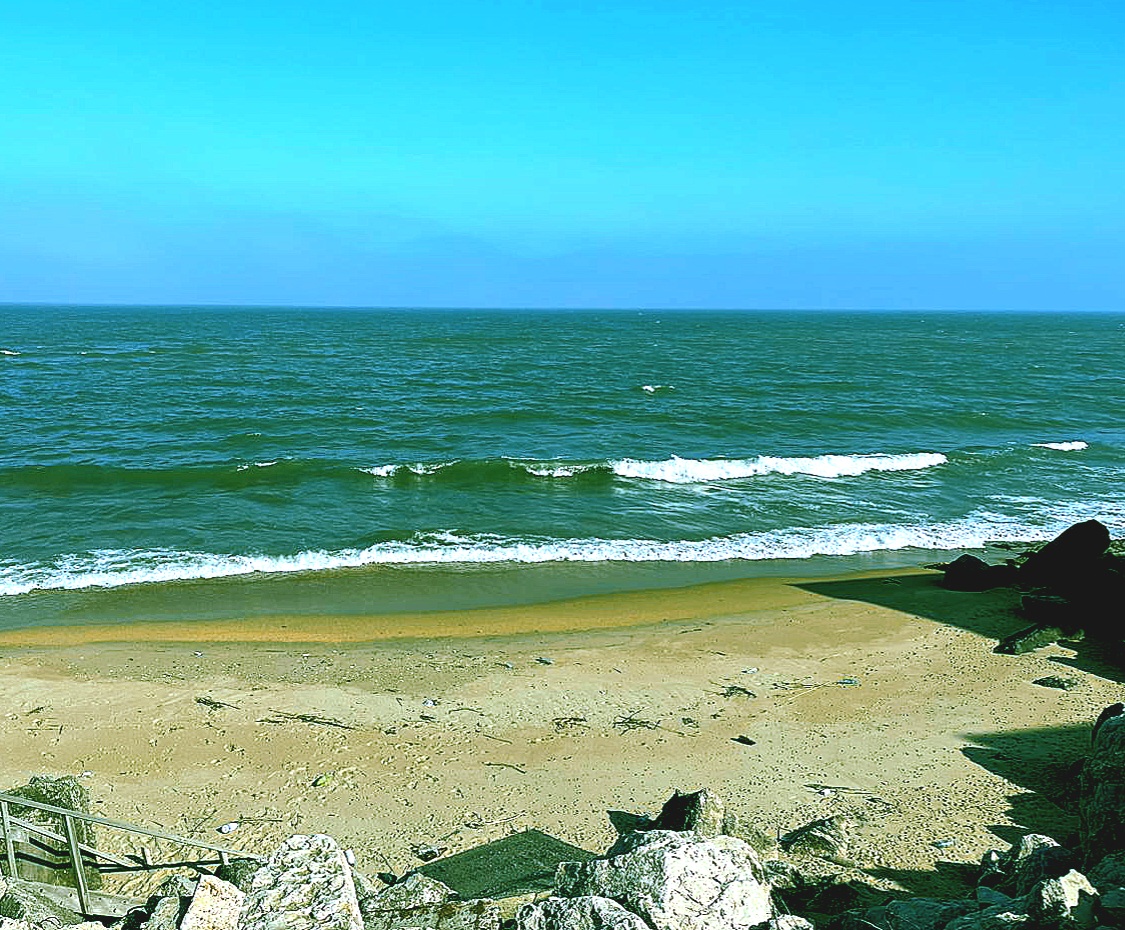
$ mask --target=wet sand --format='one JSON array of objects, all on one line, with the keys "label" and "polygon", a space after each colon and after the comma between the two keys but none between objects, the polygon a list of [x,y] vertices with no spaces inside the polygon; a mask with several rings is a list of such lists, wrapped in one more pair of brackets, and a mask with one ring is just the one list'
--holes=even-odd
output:
[{"label": "wet sand", "polygon": [[[1009,591],[962,595],[937,588],[933,572],[903,572],[810,581],[767,579],[603,596],[536,606],[369,617],[279,617],[234,623],[155,623],[30,629],[0,633],[0,700],[6,712],[0,783],[10,788],[39,773],[81,775],[100,814],[264,853],[291,832],[328,832],[354,850],[361,871],[403,871],[418,864],[411,847],[436,843],[454,852],[530,827],[598,852],[613,840],[607,810],[655,813],[674,789],[713,788],[745,820],[772,834],[841,810],[861,817],[852,857],[868,874],[916,893],[942,893],[958,881],[956,868],[1032,829],[1064,837],[1075,819],[1051,800],[1055,776],[1084,746],[1097,711],[1120,696],[1117,681],[1084,669],[1062,645],[1019,658],[992,654],[995,638],[1019,628]],[[1035,685],[1032,680],[1052,673],[1077,680],[1069,692]],[[215,828],[231,820],[241,827],[222,838]]]}]

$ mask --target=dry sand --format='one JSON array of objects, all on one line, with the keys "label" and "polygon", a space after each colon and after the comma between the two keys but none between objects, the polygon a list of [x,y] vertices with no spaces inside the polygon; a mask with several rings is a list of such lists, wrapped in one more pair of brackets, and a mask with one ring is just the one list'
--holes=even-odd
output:
[{"label": "dry sand", "polygon": [[[291,832],[327,832],[354,850],[361,871],[403,871],[418,864],[411,847],[436,843],[456,852],[531,826],[597,852],[613,841],[607,810],[655,813],[674,789],[712,788],[744,819],[771,833],[840,811],[864,814],[853,856],[867,874],[919,894],[955,893],[963,864],[1031,829],[1064,838],[1076,821],[1056,803],[1062,769],[1083,750],[1095,714],[1121,696],[1117,680],[1060,645],[1023,657],[994,655],[995,638],[1019,628],[1010,591],[960,595],[937,587],[933,574],[916,572],[800,582],[769,579],[608,596],[530,607],[375,618],[278,619],[237,624],[155,624],[37,629],[0,634],[0,698],[5,715],[0,784],[11,788],[40,773],[81,775],[100,814],[267,854]],[[1069,692],[1031,683],[1052,673],[1077,680]],[[348,728],[288,718],[285,714],[315,715]],[[230,820],[242,825],[226,837],[215,829]],[[199,697],[233,706],[210,709]]]}]

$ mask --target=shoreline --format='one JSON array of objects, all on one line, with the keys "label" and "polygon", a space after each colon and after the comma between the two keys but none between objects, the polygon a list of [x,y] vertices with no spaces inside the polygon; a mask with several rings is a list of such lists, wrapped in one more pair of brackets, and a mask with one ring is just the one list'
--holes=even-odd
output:
[{"label": "shoreline", "polygon": [[[1118,697],[1118,683],[1076,663],[1072,652],[1058,645],[1019,658],[992,654],[995,639],[1019,627],[1010,590],[967,595],[938,587],[935,574],[906,571],[799,580],[761,579],[487,611],[451,637],[452,617],[417,616],[408,636],[385,638],[310,640],[308,628],[282,631],[256,621],[228,638],[206,623],[131,625],[10,631],[0,636],[0,699],[10,711],[0,783],[10,788],[39,773],[82,775],[99,814],[208,838],[224,822],[241,824],[225,843],[266,853],[292,832],[327,832],[354,850],[362,872],[401,871],[418,866],[412,847],[438,843],[453,853],[531,827],[594,851],[613,841],[606,810],[653,813],[673,791],[709,787],[743,820],[772,834],[836,812],[862,814],[852,856],[868,875],[917,893],[939,894],[957,878],[937,863],[974,861],[1021,831],[1066,835],[1074,820],[1048,797],[1051,773],[1089,739],[1089,720]],[[1036,677],[1064,672],[1079,682],[1068,692],[1034,685]]]},{"label": "shoreline", "polygon": [[800,585],[910,575],[939,576],[938,572],[904,568],[891,571],[869,571],[806,577],[758,577],[663,588],[623,591],[525,604],[421,611],[335,615],[280,614],[235,620],[133,620],[114,623],[59,624],[0,630],[0,646],[64,646],[106,642],[273,643],[356,643],[453,637],[466,638],[562,633],[649,626],[657,623],[744,615],[796,605],[802,600]]}]

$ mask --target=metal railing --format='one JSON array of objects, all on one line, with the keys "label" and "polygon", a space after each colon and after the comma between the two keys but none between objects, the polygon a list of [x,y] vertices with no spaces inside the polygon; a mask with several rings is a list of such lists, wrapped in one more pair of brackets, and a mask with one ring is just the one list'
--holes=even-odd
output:
[{"label": "metal railing", "polygon": [[[17,852],[13,828],[65,845],[70,865],[74,875],[79,907],[83,916],[91,915],[90,904],[91,898],[85,870],[91,868],[100,872],[149,871],[186,866],[210,866],[225,865],[232,857],[264,861],[264,857],[251,853],[222,847],[163,831],[159,831],[22,798],[18,796],[0,792],[0,826],[4,839],[4,852],[9,878],[20,878]],[[88,823],[127,833],[171,842],[183,846],[215,853],[217,857],[176,862],[154,863],[147,847],[142,847],[142,855],[125,858],[99,850],[79,841],[75,822]],[[13,814],[12,807],[45,812],[61,819],[63,830],[62,835],[44,826]]]}]

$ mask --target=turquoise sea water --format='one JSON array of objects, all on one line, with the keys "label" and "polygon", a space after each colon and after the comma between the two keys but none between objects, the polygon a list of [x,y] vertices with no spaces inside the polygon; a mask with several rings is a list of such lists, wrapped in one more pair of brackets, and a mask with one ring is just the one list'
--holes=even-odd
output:
[{"label": "turquoise sea water", "polygon": [[1042,541],[1074,521],[1095,516],[1125,536],[1125,314],[216,309],[5,306],[0,315],[0,626],[80,620],[382,610],[505,602],[776,571],[801,572],[915,563],[989,543]]}]

